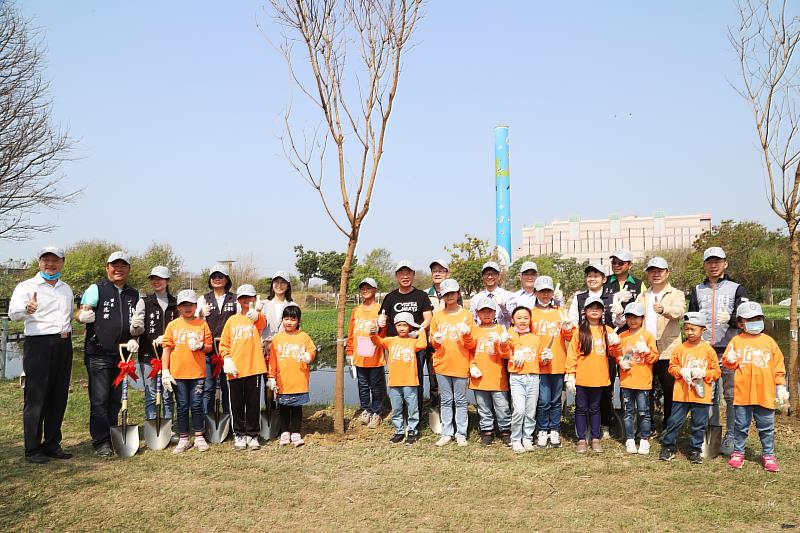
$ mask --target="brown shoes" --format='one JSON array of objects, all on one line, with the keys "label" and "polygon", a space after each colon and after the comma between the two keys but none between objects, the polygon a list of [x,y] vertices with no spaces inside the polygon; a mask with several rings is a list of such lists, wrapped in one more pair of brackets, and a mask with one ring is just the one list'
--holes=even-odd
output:
[{"label": "brown shoes", "polygon": [[591,444],[592,450],[596,453],[602,453],[603,449],[600,443],[600,439],[592,439],[592,443]]},{"label": "brown shoes", "polygon": [[585,440],[580,440],[577,442],[576,449],[577,453],[579,453],[583,454],[587,452],[587,441]]}]

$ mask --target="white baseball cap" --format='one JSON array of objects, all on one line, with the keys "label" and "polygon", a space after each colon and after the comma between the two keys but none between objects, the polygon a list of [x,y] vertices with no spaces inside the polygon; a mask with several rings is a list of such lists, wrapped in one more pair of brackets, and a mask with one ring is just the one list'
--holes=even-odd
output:
[{"label": "white baseball cap", "polygon": [[689,312],[684,315],[684,322],[694,325],[702,327],[706,327],[706,318],[704,314],[699,312]]},{"label": "white baseball cap", "polygon": [[179,292],[176,298],[178,306],[182,303],[192,303],[197,304],[197,297],[195,291],[190,289],[186,289]]},{"label": "white baseball cap", "polygon": [[453,292],[457,292],[461,289],[458,283],[455,279],[449,278],[442,281],[440,285],[440,293],[442,296],[448,293]]},{"label": "white baseball cap", "polygon": [[237,298],[242,297],[252,297],[257,296],[257,292],[254,286],[250,284],[243,284],[237,288],[236,294]]},{"label": "white baseball cap", "polygon": [[216,264],[214,265],[213,265],[209,272],[209,276],[216,272],[222,274],[227,277],[230,277],[226,267],[224,265],[220,264]]},{"label": "white baseball cap", "polygon": [[481,270],[481,273],[488,269],[492,269],[498,272],[498,273],[501,271],[499,266],[497,262],[493,261],[489,261],[485,263],[484,263]]},{"label": "white baseball cap", "polygon": [[439,258],[434,260],[434,261],[430,263],[429,268],[432,269],[434,265],[438,264],[439,265],[443,267],[445,269],[449,271],[449,265],[447,261],[441,258]]},{"label": "white baseball cap", "polygon": [[45,246],[40,250],[39,254],[39,258],[47,254],[51,254],[56,255],[59,259],[64,259],[65,255],[64,250],[61,248],[53,246]]},{"label": "white baseball cap", "polygon": [[762,308],[760,304],[752,301],[748,301],[740,304],[737,309],[736,313],[739,318],[748,319],[764,315]]},{"label": "white baseball cap", "polygon": [[371,287],[376,289],[378,288],[378,284],[377,283],[373,278],[369,277],[365,277],[365,278],[361,280],[358,286],[360,289],[361,285],[366,284]]},{"label": "white baseball cap", "polygon": [[667,270],[668,268],[668,263],[664,258],[656,256],[650,259],[646,265],[645,270],[652,268]]},{"label": "white baseball cap", "polygon": [[587,275],[590,270],[594,270],[598,272],[607,277],[608,273],[605,265],[599,263],[593,262],[595,263],[591,263],[584,268],[584,271]]},{"label": "white baseball cap", "polygon": [[406,268],[412,271],[413,272],[415,272],[415,269],[412,264],[410,260],[402,259],[404,260],[401,260],[396,264],[395,273],[404,268]]},{"label": "white baseball cap", "polygon": [[705,261],[711,258],[717,258],[726,259],[726,255],[724,251],[721,247],[709,247],[704,251],[703,256],[703,260]]},{"label": "white baseball cap", "polygon": [[645,315],[645,310],[643,305],[639,303],[633,302],[627,305],[624,310],[624,315],[632,315],[641,317]]},{"label": "white baseball cap", "polygon": [[626,262],[632,262],[633,257],[630,251],[624,248],[621,248],[614,251],[608,258],[613,258],[615,257],[620,260]]},{"label": "white baseball cap", "polygon": [[408,312],[401,312],[396,314],[393,320],[393,323],[396,324],[400,322],[404,322],[408,324],[414,328],[419,328],[420,326],[414,322],[414,318],[412,313]]},{"label": "white baseball cap", "polygon": [[149,275],[148,278],[155,277],[166,279],[170,279],[171,275],[169,270],[166,266],[154,266]]},{"label": "white baseball cap", "polygon": [[537,291],[550,289],[548,290],[554,290],[554,287],[552,278],[548,276],[539,276],[534,283],[534,290]]},{"label": "white baseball cap", "polygon": [[273,281],[278,278],[280,278],[286,281],[287,283],[291,281],[291,277],[289,273],[287,271],[283,270],[278,270],[273,273],[272,278]]},{"label": "white baseball cap", "polygon": [[532,270],[538,273],[538,268],[535,262],[529,261],[525,261],[521,266],[519,271],[520,273],[521,274],[527,271]]},{"label": "white baseball cap", "polygon": [[595,296],[589,296],[586,300],[584,304],[584,309],[595,303],[600,304],[605,310],[605,304],[603,300],[599,297]]},{"label": "white baseball cap", "polygon": [[486,296],[481,296],[477,302],[476,306],[476,310],[486,309],[487,308],[492,310],[497,311],[497,305],[493,298],[490,298]]},{"label": "white baseball cap", "polygon": [[119,260],[121,260],[130,265],[130,261],[127,254],[122,251],[115,251],[108,257],[107,264],[109,264]]}]

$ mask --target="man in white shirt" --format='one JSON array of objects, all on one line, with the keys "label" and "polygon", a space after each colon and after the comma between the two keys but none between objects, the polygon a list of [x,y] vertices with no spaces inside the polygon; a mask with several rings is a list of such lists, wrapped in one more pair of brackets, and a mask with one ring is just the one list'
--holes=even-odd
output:
[{"label": "man in white shirt", "polygon": [[470,310],[477,323],[477,303],[484,297],[491,298],[497,306],[495,318],[496,323],[501,325],[507,329],[510,325],[510,313],[507,308],[507,304],[512,294],[510,291],[499,287],[500,273],[500,267],[495,261],[489,261],[484,264],[481,271],[482,278],[485,288],[474,296],[471,300],[470,305]]},{"label": "man in white shirt", "polygon": [[68,459],[73,456],[61,448],[61,428],[68,397],[72,363],[71,324],[73,293],[69,285],[59,280],[64,264],[64,250],[53,246],[42,248],[39,258],[39,274],[17,285],[10,300],[9,319],[24,321],[23,371],[26,377],[24,393],[23,422],[25,456],[27,463],[42,464],[52,459]]}]

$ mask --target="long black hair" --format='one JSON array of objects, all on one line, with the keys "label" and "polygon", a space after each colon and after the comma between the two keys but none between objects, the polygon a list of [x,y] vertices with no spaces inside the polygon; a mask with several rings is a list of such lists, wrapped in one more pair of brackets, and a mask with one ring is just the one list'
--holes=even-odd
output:
[{"label": "long black hair", "polygon": [[[593,349],[593,339],[591,331],[591,326],[585,316],[580,321],[579,330],[580,353],[584,356],[589,355]],[[605,313],[602,313],[600,319],[600,326],[602,327],[605,352],[608,353],[608,343],[607,332],[604,319]],[[583,308],[583,314],[585,315],[586,309],[592,305],[601,305],[595,302]]]},{"label": "long black hair", "polygon": [[[267,300],[272,300],[276,295],[274,291],[273,284],[276,279],[285,279],[279,276],[279,278],[275,278],[271,280],[268,293]],[[291,284],[290,280],[285,280],[288,286],[284,298],[289,302],[293,302]]]}]

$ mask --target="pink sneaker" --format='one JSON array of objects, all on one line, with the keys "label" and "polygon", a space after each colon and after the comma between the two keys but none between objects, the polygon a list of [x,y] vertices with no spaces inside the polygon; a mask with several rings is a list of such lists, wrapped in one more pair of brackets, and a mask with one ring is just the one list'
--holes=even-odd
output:
[{"label": "pink sneaker", "polygon": [[[740,452],[735,452],[735,451],[731,453],[728,465],[732,468],[737,469],[741,469],[743,465],[744,461],[744,454]],[[765,469],[766,467],[766,460],[765,462]]]},{"label": "pink sneaker", "polygon": [[775,455],[766,455],[762,457],[763,466],[766,471],[775,473],[780,471]]},{"label": "pink sneaker", "polygon": [[292,433],[291,436],[291,442],[295,448],[303,445],[305,443],[303,439],[299,433]]},{"label": "pink sneaker", "polygon": [[288,432],[283,432],[280,437],[279,444],[282,446],[288,445],[290,442],[290,433]]}]

